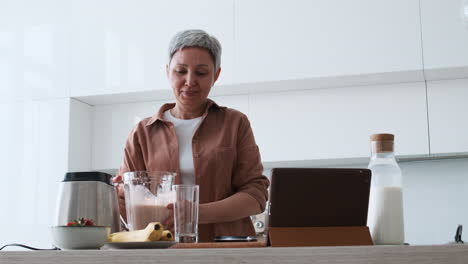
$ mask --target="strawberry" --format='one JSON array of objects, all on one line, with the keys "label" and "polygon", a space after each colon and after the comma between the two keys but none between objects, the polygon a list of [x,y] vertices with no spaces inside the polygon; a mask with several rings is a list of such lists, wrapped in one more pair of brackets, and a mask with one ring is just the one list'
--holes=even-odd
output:
[{"label": "strawberry", "polygon": [[87,226],[93,226],[94,224],[91,219],[84,219],[84,225]]},{"label": "strawberry", "polygon": [[79,218],[78,220],[74,220],[70,222],[67,223],[67,226],[77,227],[90,226],[94,226],[93,220],[84,218]]}]

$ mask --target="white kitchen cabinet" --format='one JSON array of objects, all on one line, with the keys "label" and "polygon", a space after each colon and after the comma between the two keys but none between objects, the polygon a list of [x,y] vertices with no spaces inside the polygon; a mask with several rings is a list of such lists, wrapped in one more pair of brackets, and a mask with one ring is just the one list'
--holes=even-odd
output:
[{"label": "white kitchen cabinet", "polygon": [[422,38],[425,76],[429,80],[447,79],[464,78],[468,77],[468,23],[464,21],[463,8],[463,3],[466,3],[468,9],[468,3],[463,0],[421,0],[421,10]]},{"label": "white kitchen cabinet", "polygon": [[69,138],[68,161],[68,171],[74,172],[79,171],[87,171],[91,170],[92,158],[91,144],[92,140],[92,125],[93,107],[89,105],[74,99],[70,99]]},{"label": "white kitchen cabinet", "polygon": [[459,80],[450,80],[432,81],[427,83],[428,97],[428,108],[430,140],[431,154],[462,153],[468,153],[468,79],[461,79]]},{"label": "white kitchen cabinet", "polygon": [[353,158],[366,157],[370,155],[369,135],[376,133],[393,133],[396,137],[396,155],[429,155],[428,142],[425,89],[424,83],[406,83],[389,85],[339,88],[333,89],[323,89],[282,93],[260,94],[251,95],[250,102],[250,119],[264,162]]},{"label": "white kitchen cabinet", "polygon": [[96,170],[103,169],[114,169],[119,168],[123,160],[124,148],[126,140],[131,131],[139,121],[146,117],[153,116],[166,101],[151,102],[105,105],[95,106],[93,110],[92,131],[92,168]]},{"label": "white kitchen cabinet", "polygon": [[148,1],[106,0],[100,1],[84,0],[72,0],[72,13],[71,20],[73,36],[72,57],[73,80],[71,96],[81,96],[101,94],[111,94],[141,91],[169,89],[165,67],[168,61],[168,45],[171,37],[180,30],[189,29],[202,29],[217,37],[223,46],[222,61],[222,72],[218,84],[232,84],[234,54],[233,13],[233,1],[204,0],[195,2],[186,0],[182,1]]},{"label": "white kitchen cabinet", "polygon": [[235,47],[236,51],[235,70],[235,83],[243,83],[323,77],[356,75],[376,73],[401,72],[413,72],[422,82],[422,62],[419,11],[419,0],[359,0],[355,1],[339,0],[332,1],[324,0],[309,1],[303,0],[282,1],[278,0],[235,0]]},{"label": "white kitchen cabinet", "polygon": [[68,22],[70,7],[70,1],[54,0],[35,1],[20,0],[16,1],[1,1],[0,8],[0,101],[5,103],[15,99],[19,100],[32,98],[37,99],[64,98],[69,96],[70,78],[70,30]]},{"label": "white kitchen cabinet", "polygon": [[[0,196],[2,203],[2,213],[0,219],[0,231],[4,243],[21,243],[38,247],[49,248],[51,244],[49,229],[53,222],[55,211],[56,198],[59,184],[67,170],[68,155],[68,133],[69,99],[38,100],[27,100],[15,101],[10,104],[0,104],[0,121],[5,128],[0,131],[0,135],[4,140],[4,150],[0,156],[2,171],[0,179],[4,186]],[[34,224],[30,224],[33,218]]]},{"label": "white kitchen cabinet", "polygon": [[[30,231],[27,224],[28,219],[34,219],[35,215],[33,206],[35,202],[29,203],[34,200],[36,178],[37,174],[28,165],[35,160],[32,159],[34,150],[30,145],[34,133],[30,133],[33,122],[28,122],[24,120],[25,116],[33,110],[31,104],[23,100],[11,100],[11,103],[0,103],[0,121],[2,128],[0,131],[0,137],[3,139],[2,146],[3,151],[0,152],[0,165],[2,169],[0,176],[0,181],[4,184],[0,195],[1,207],[0,230],[4,244],[13,243],[14,232],[11,232],[12,226],[11,219],[15,219],[13,228],[18,231],[21,225]],[[22,209],[23,206],[29,210]]]},{"label": "white kitchen cabinet", "polygon": [[249,114],[249,96],[247,95],[234,95],[230,96],[221,96],[209,97],[220,106],[224,106],[235,109],[243,113],[248,116]]},{"label": "white kitchen cabinet", "polygon": [[[30,242],[43,247],[50,247],[50,232],[48,229],[53,221],[55,216],[56,202],[59,184],[63,179],[68,168],[68,146],[69,140],[68,136],[69,129],[70,99],[57,99],[37,102],[37,111],[34,115],[34,122],[35,126],[31,133],[35,137],[34,146],[34,155],[35,173],[37,173],[37,177],[35,185],[36,191],[34,198],[35,207],[34,207],[38,228],[35,232],[37,237]],[[45,240],[49,237],[49,241]]]}]

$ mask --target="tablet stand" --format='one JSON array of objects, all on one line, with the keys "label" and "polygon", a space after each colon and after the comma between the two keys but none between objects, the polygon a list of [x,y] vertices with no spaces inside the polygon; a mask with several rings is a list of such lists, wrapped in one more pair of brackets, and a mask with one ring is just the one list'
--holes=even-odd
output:
[{"label": "tablet stand", "polygon": [[339,226],[337,227],[270,227],[268,231],[267,245],[273,247],[295,247],[318,246],[350,246],[373,245],[369,230],[367,226]]}]

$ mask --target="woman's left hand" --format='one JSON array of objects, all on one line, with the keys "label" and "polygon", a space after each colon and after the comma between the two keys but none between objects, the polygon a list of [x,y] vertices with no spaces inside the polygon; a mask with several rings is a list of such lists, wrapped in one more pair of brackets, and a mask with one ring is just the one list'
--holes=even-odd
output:
[{"label": "woman's left hand", "polygon": [[117,175],[117,176],[113,178],[113,183],[115,187],[117,193],[119,209],[121,215],[125,221],[127,220],[126,216],[125,201],[123,185],[122,177],[121,175]]}]

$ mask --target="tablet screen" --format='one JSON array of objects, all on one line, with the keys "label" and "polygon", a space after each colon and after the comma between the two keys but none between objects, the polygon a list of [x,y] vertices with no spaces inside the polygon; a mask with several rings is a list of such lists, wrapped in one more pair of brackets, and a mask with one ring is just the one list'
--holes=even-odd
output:
[{"label": "tablet screen", "polygon": [[270,190],[269,227],[312,227],[335,226],[366,226],[371,176],[371,171],[367,169],[346,169],[324,168],[274,168],[272,171],[272,180]]}]

